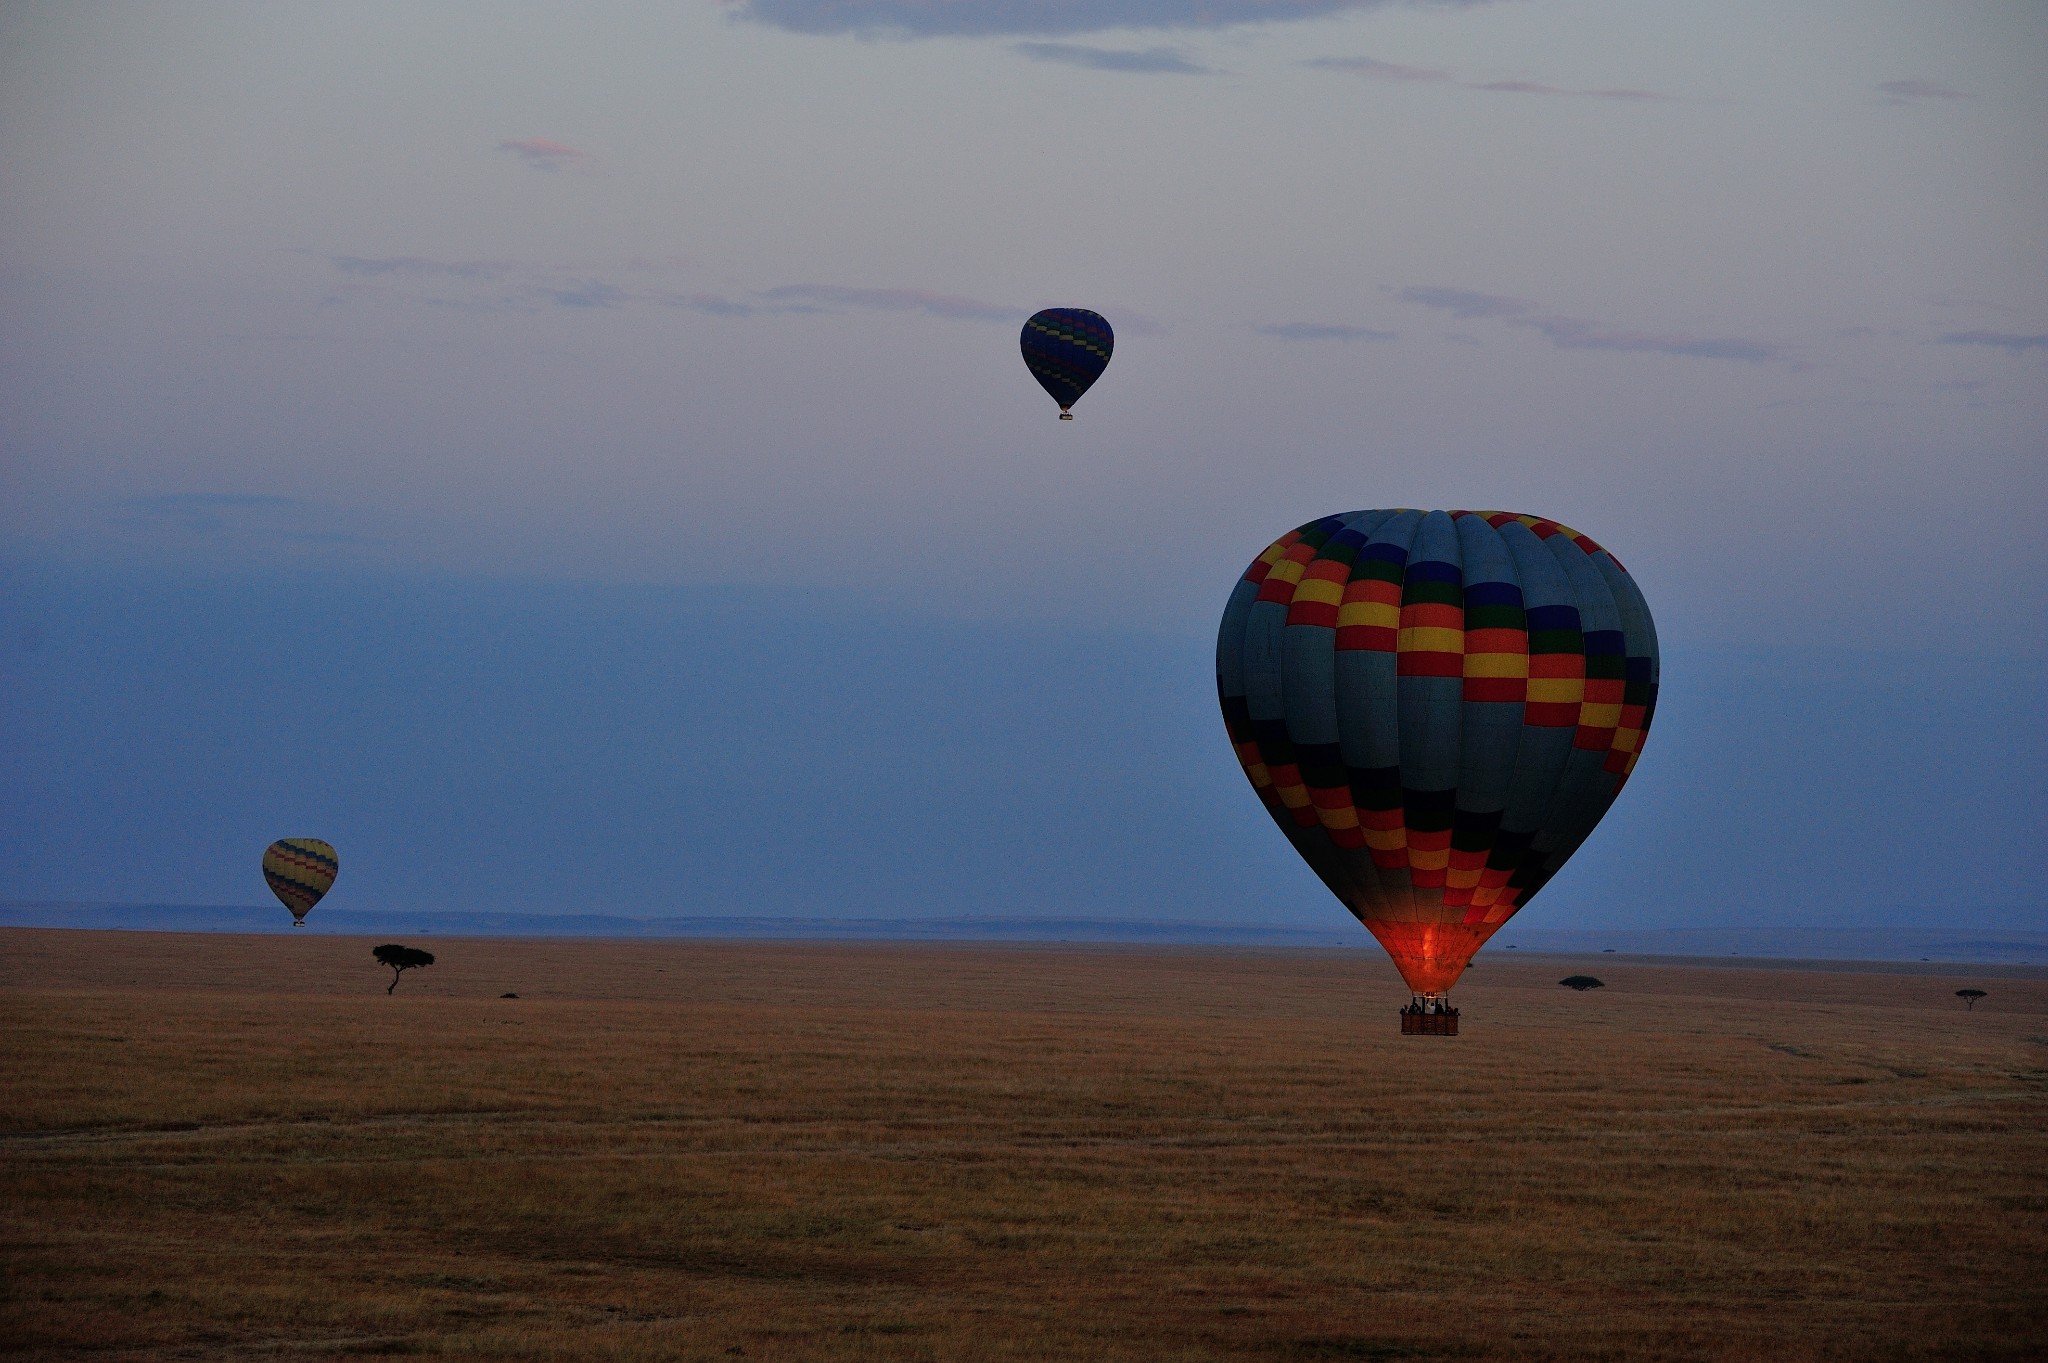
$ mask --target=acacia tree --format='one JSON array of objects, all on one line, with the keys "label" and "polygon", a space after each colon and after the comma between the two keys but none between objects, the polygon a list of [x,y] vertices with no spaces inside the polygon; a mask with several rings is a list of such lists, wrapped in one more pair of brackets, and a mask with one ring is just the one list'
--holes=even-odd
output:
[{"label": "acacia tree", "polygon": [[394,976],[391,985],[387,987],[387,994],[392,994],[404,970],[433,965],[435,957],[429,952],[397,944],[385,944],[374,948],[373,955],[377,961],[393,970]]},{"label": "acacia tree", "polygon": [[1966,1011],[1973,1011],[1974,1003],[1987,995],[1986,991],[1972,988],[1967,988],[1956,991],[1956,996],[1966,1001]]},{"label": "acacia tree", "polygon": [[1559,981],[1562,986],[1581,992],[1592,989],[1605,987],[1603,982],[1594,977],[1581,975],[1573,975]]}]

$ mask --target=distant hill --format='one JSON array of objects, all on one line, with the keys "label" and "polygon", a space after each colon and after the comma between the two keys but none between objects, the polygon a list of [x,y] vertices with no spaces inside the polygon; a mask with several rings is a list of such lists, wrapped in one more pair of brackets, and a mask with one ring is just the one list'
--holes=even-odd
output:
[{"label": "distant hill", "polygon": [[1194,922],[998,917],[903,918],[679,917],[471,912],[405,912],[316,908],[301,929],[294,929],[286,912],[278,906],[100,904],[0,901],[0,925],[109,930],[263,933],[319,932],[334,935],[430,934],[501,937],[548,937],[869,940],[1056,941],[1336,947],[1370,946],[1364,931],[1337,920],[1328,930]]},{"label": "distant hill", "polygon": [[2048,964],[2048,934],[1962,928],[1947,932],[1916,928],[1856,931],[1780,928],[1721,928],[1646,930],[1526,928],[1512,922],[1489,943],[1488,953],[1513,946],[1518,950],[1577,955],[1612,950],[1619,954],[1687,958],[1741,957],[1783,959],[1958,962],[1997,964]]},{"label": "distant hill", "polygon": [[[1369,949],[1370,936],[1334,913],[1328,929],[1194,921],[1016,917],[840,918],[582,915],[317,908],[300,932],[355,936],[443,935],[447,936],[832,940],[983,941],[1167,944]],[[1618,954],[1667,957],[1959,962],[2026,965],[2048,963],[2048,933],[1913,930],[1852,932],[1791,929],[1595,930],[1511,926],[1497,936],[1480,958],[1505,950],[1581,955],[1611,950]],[[191,932],[288,933],[295,931],[279,906],[130,904],[0,901],[0,926]]]}]

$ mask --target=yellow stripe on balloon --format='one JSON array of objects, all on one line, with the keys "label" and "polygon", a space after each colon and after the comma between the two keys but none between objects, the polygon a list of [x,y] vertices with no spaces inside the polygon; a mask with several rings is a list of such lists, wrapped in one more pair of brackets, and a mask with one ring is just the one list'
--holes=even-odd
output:
[{"label": "yellow stripe on balloon", "polygon": [[1536,703],[1582,703],[1584,696],[1584,681],[1580,678],[1547,678],[1537,677],[1529,679],[1527,700]]},{"label": "yellow stripe on balloon", "polygon": [[1462,653],[1464,643],[1464,631],[1451,628],[1418,626],[1400,629],[1396,647],[1402,652]]},{"label": "yellow stripe on balloon", "polygon": [[1295,602],[1321,603],[1335,605],[1341,602],[1345,584],[1322,578],[1313,578],[1300,582],[1291,598]]},{"label": "yellow stripe on balloon", "polygon": [[1355,600],[1342,603],[1339,608],[1338,627],[1364,626],[1388,628],[1397,628],[1400,618],[1400,608],[1397,604],[1381,602]]},{"label": "yellow stripe on balloon", "polygon": [[1467,677],[1500,678],[1525,678],[1528,674],[1528,655],[1520,653],[1467,653],[1464,658],[1463,675]]},{"label": "yellow stripe on balloon", "polygon": [[1268,576],[1267,581],[1277,580],[1291,584],[1298,583],[1306,569],[1306,563],[1298,559],[1285,559],[1275,564]]}]

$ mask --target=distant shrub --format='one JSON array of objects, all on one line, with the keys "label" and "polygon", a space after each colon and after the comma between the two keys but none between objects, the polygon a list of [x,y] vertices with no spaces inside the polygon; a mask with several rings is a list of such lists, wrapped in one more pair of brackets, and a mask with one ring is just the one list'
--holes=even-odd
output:
[{"label": "distant shrub", "polygon": [[1971,988],[1967,988],[1956,991],[1956,996],[1966,1001],[1966,1010],[1973,1011],[1974,1004],[1977,1000],[1987,996],[1987,991]]},{"label": "distant shrub", "polygon": [[1581,992],[1592,989],[1605,987],[1603,982],[1594,977],[1582,975],[1573,975],[1559,981],[1562,986]]},{"label": "distant shrub", "polygon": [[384,944],[373,949],[373,955],[377,961],[393,970],[394,976],[391,985],[387,987],[387,994],[392,994],[404,970],[430,966],[435,963],[435,957],[429,952],[397,944]]}]

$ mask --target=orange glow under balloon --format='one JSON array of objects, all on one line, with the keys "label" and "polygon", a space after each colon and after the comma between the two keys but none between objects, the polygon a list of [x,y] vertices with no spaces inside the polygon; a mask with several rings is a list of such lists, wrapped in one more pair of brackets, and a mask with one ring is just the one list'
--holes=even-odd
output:
[{"label": "orange glow under balloon", "polygon": [[1430,994],[1448,991],[1480,948],[1502,924],[1473,925],[1390,921],[1367,919],[1362,922],[1382,945],[1413,993]]}]

